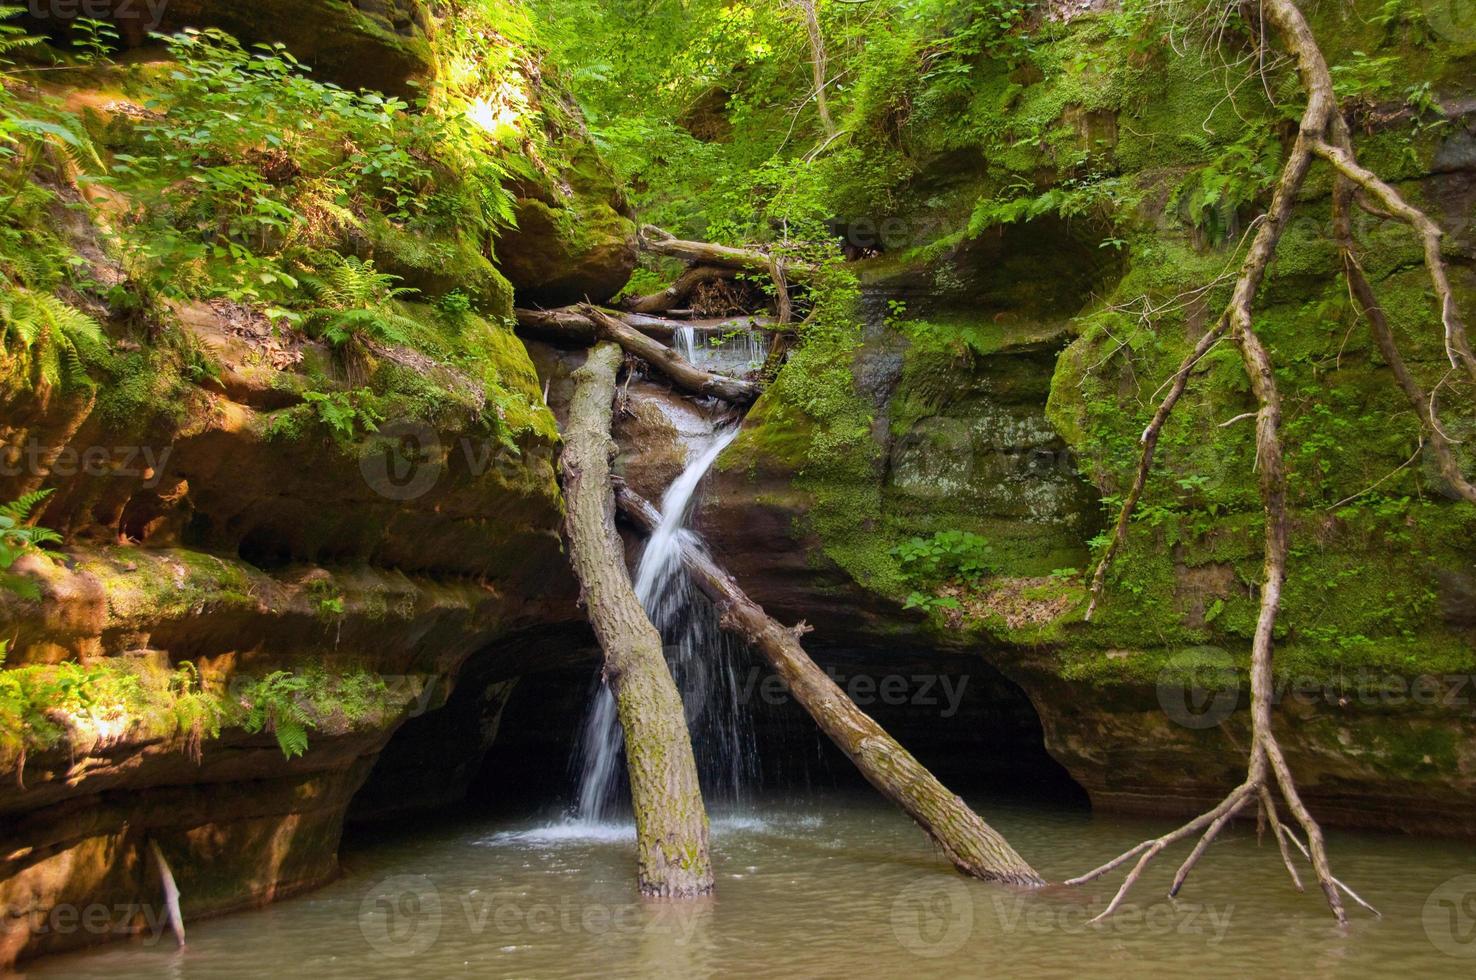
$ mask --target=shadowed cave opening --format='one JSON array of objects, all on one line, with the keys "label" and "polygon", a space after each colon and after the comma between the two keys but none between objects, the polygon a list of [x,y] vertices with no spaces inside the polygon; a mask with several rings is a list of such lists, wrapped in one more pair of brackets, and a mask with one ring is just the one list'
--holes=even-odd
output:
[{"label": "shadowed cave opening", "polygon": [[[352,805],[351,822],[387,824],[424,811],[555,817],[573,812],[579,779],[578,745],[597,680],[597,651],[585,626],[537,630],[487,651],[468,662],[445,706],[405,721],[386,747]],[[1021,688],[983,660],[922,650],[815,648],[814,658],[848,694],[951,788],[973,800],[1021,800],[1085,809],[1087,795],[1046,751],[1040,717]],[[746,652],[734,664],[740,708],[751,722],[756,777],[749,780],[736,806],[759,805],[767,798],[800,799],[829,792],[870,792],[862,776],[787,694],[766,664]],[[706,791],[712,764],[699,741],[697,751]],[[708,801],[711,809],[734,805],[715,792]]]}]

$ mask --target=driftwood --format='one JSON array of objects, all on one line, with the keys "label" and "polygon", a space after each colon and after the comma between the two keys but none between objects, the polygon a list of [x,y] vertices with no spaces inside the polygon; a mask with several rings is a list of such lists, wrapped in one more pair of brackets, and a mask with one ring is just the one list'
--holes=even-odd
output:
[{"label": "driftwood", "polygon": [[[767,659],[794,697],[875,788],[909,814],[938,845],[960,871],[982,879],[1029,886],[1045,884],[1040,875],[997,833],[856,705],[806,653],[797,639],[808,627],[786,628],[771,618],[741,590],[736,581],[703,552],[687,544],[682,551],[683,562],[701,590],[719,607],[723,627],[745,638]],[[660,516],[650,504],[622,485],[616,493],[620,513],[639,529],[649,534],[659,524]]]},{"label": "driftwood", "polygon": [[180,892],[167,862],[156,841],[150,839],[148,843],[150,851],[158,867],[165,907],[169,922],[179,948],[186,947],[185,931],[180,906]]},{"label": "driftwood", "polygon": [[572,564],[580,582],[583,602],[604,654],[604,676],[614,696],[626,743],[626,755],[637,831],[638,883],[642,895],[679,898],[709,894],[715,887],[709,850],[709,828],[681,698],[664,659],[662,640],[635,595],[615,528],[610,476],[612,406],[622,355],[615,344],[603,343],[592,349],[586,363],[574,372],[575,387],[561,462],[568,511],[566,523]]}]

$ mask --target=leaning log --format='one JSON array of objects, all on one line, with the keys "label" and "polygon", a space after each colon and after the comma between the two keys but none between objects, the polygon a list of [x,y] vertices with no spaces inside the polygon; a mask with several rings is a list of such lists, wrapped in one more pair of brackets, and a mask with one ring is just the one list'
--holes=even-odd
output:
[{"label": "leaning log", "polygon": [[572,306],[550,310],[518,309],[514,310],[517,333],[526,338],[543,341],[559,346],[590,347],[600,340],[598,330],[591,320]]},{"label": "leaning log", "polygon": [[624,734],[637,833],[638,883],[643,895],[680,899],[711,893],[714,882],[709,850],[709,825],[698,782],[697,768],[680,697],[664,658],[662,640],[635,595],[615,526],[610,474],[612,408],[621,354],[617,345],[604,343],[592,349],[586,363],[574,372],[575,385],[561,462],[568,511],[566,525],[573,567],[581,584],[582,599],[604,655],[604,676],[612,691]]},{"label": "leaning log", "polygon": [[[647,225],[640,228],[639,245],[645,251],[703,266],[715,266],[739,270],[770,278],[772,273],[772,255],[757,249],[739,248],[711,243],[682,240],[655,226]],[[783,268],[789,278],[801,278],[814,272],[816,267],[806,262],[786,261]]]},{"label": "leaning log", "polygon": [[775,317],[764,315],[743,315],[730,317],[693,319],[681,322],[650,315],[624,312],[615,314],[618,319],[648,336],[669,343],[673,340],[678,329],[689,329],[700,335],[721,335],[738,331],[775,331],[783,329]]},{"label": "leaning log", "polygon": [[160,875],[161,891],[169,923],[176,939],[177,945],[181,949],[186,947],[186,936],[180,906],[180,893],[171,870],[163,853],[156,841],[150,839],[148,842],[150,851],[156,863]]},{"label": "leaning log", "polygon": [[[1044,885],[1044,879],[997,833],[856,705],[805,652],[798,638],[808,627],[786,628],[770,617],[740,589],[736,581],[700,550],[687,544],[682,551],[683,563],[701,590],[717,605],[724,628],[746,639],[769,662],[793,696],[874,787],[914,819],[960,871],[981,879],[1028,886]],[[648,534],[656,528],[661,518],[651,505],[623,485],[616,490],[620,513],[634,526]]]},{"label": "leaning log", "polygon": [[[647,336],[666,344],[672,343],[679,329],[690,329],[699,334],[719,335],[737,331],[778,331],[782,329],[774,316],[752,315],[679,321],[659,316],[629,312],[614,312],[608,314]],[[593,321],[575,307],[565,307],[549,310],[515,309],[517,330],[520,335],[562,346],[589,347],[600,339],[599,330]]]}]

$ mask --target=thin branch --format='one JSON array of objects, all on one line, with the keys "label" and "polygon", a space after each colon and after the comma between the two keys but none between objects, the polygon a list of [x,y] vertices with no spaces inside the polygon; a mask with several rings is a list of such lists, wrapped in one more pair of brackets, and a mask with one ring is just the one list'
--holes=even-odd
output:
[{"label": "thin branch", "polygon": [[1390,213],[1410,226],[1421,238],[1426,265],[1441,313],[1446,351],[1452,365],[1458,369],[1463,367],[1472,380],[1476,380],[1476,360],[1468,341],[1465,327],[1449,282],[1446,266],[1441,253],[1442,229],[1424,213],[1405,202],[1395,189],[1358,163],[1349,150],[1318,139],[1313,145],[1313,151],[1332,164],[1339,173],[1375,197]]}]

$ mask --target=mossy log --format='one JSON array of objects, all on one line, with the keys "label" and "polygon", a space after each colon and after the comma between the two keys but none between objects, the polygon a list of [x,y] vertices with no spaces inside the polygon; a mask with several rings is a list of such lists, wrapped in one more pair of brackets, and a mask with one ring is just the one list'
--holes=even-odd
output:
[{"label": "mossy log", "polygon": [[[779,322],[772,316],[752,315],[679,321],[655,315],[631,312],[615,312],[608,314],[639,332],[665,344],[671,344],[679,329],[691,329],[699,334],[720,335],[736,331],[776,331]],[[560,346],[589,347],[600,340],[599,327],[575,306],[548,310],[515,309],[518,334]]]},{"label": "mossy log", "polygon": [[[1027,886],[1044,885],[1044,879],[992,828],[862,710],[844,692],[805,652],[798,639],[808,627],[786,628],[770,617],[742,591],[735,580],[699,549],[684,546],[682,560],[700,589],[718,606],[724,628],[743,637],[765,657],[797,701],[879,792],[903,809],[932,838],[961,872],[983,879]],[[642,532],[651,533],[659,522],[659,515],[649,503],[622,485],[616,492],[620,513]]]},{"label": "mossy log", "polygon": [[709,827],[680,696],[664,659],[662,639],[646,615],[633,589],[615,526],[609,464],[613,445],[610,434],[617,373],[623,359],[617,345],[604,343],[593,348],[585,364],[574,372],[575,386],[561,463],[568,510],[566,524],[573,567],[581,584],[582,599],[604,655],[604,676],[614,696],[626,744],[626,758],[636,822],[639,888],[643,895],[681,899],[711,893],[714,882],[709,850]]}]

